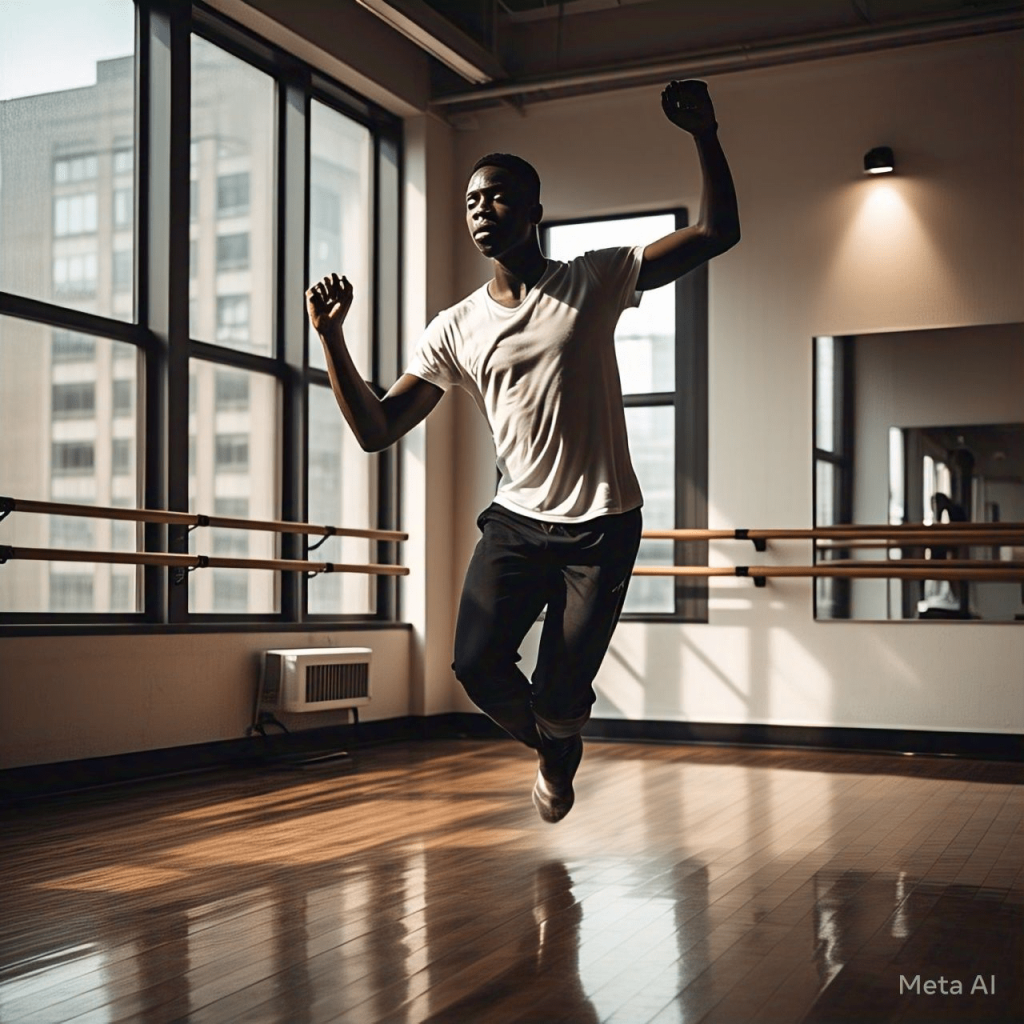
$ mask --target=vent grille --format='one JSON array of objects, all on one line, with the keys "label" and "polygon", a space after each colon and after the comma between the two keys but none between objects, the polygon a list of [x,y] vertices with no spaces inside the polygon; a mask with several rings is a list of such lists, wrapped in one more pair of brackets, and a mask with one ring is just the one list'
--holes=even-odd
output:
[{"label": "vent grille", "polygon": [[347,664],[323,664],[307,665],[305,677],[306,685],[306,701],[311,704],[332,701],[369,698],[369,678],[368,665],[364,663],[349,663]]}]

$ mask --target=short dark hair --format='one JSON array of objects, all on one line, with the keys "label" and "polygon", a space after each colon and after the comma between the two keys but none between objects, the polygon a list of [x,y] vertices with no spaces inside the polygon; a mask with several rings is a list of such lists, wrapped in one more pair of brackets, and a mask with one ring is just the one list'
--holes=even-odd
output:
[{"label": "short dark hair", "polygon": [[471,174],[483,167],[499,167],[511,173],[522,187],[532,201],[539,202],[540,196],[540,178],[537,171],[529,162],[518,156],[506,153],[490,153],[480,158],[473,166]]}]

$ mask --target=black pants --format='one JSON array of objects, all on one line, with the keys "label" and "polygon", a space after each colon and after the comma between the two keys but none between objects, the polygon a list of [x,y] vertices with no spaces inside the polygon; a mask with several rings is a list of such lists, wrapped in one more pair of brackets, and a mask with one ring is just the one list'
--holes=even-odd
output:
[{"label": "black pants", "polygon": [[[539,745],[537,730],[544,736],[562,738],[577,734],[588,719],[595,696],[592,685],[621,612],[640,541],[643,520],[639,509],[575,524],[549,523],[527,518],[493,503],[477,518],[482,534],[468,568],[458,615],[453,670],[475,704],[519,740],[534,748]],[[546,610],[532,686],[517,666],[521,642],[546,605]]]}]

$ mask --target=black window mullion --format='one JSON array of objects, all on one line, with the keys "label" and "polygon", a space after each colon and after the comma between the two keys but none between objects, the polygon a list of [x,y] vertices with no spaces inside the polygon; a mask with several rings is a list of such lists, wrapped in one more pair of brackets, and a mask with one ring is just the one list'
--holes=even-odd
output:
[{"label": "black window mullion", "polygon": [[[399,272],[400,262],[399,213],[400,191],[400,149],[395,138],[385,131],[375,131],[375,171],[373,220],[376,240],[374,274],[375,287],[374,326],[374,379],[383,389],[398,377],[400,305]],[[379,453],[377,467],[377,526],[383,529],[396,529],[398,525],[398,461],[394,447]],[[395,577],[381,576],[377,578],[377,616],[383,619],[398,618],[398,582]],[[375,559],[383,564],[397,562],[397,545],[379,541],[375,546]]]},{"label": "black window mullion", "polygon": [[[304,522],[307,517],[307,452],[308,393],[305,376],[307,335],[303,297],[296,284],[305,281],[307,270],[308,238],[308,104],[306,83],[288,80],[279,82],[278,125],[278,302],[277,306],[279,347],[283,368],[282,386],[281,519]],[[306,616],[305,577],[297,573],[282,573],[280,616],[287,621],[300,621]],[[285,533],[281,539],[281,558],[300,559],[306,557],[306,535]]]},{"label": "black window mullion", "polygon": [[[190,50],[191,10],[177,3],[152,3],[150,10],[149,138],[148,169],[149,192],[148,301],[151,331],[163,349],[152,372],[154,413],[148,420],[147,447],[155,463],[147,474],[147,507],[160,507],[175,511],[188,512],[188,482],[189,350],[188,335],[190,124]],[[188,615],[187,573],[179,568],[167,572],[165,620],[171,623],[185,622]],[[178,553],[187,552],[188,528],[167,528],[167,550]],[[164,472],[155,464],[164,459]]]}]

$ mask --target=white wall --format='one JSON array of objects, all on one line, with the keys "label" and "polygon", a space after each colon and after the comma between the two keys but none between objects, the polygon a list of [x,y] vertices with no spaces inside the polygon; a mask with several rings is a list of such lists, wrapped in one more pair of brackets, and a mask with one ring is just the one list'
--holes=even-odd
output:
[{"label": "white wall", "polygon": [[[269,649],[311,647],[368,647],[374,652],[371,670],[372,702],[359,710],[362,721],[410,715],[408,692],[410,630],[398,628],[387,630],[345,631],[333,629],[304,633],[215,633],[167,635],[16,637],[0,640],[0,769],[241,738],[252,719],[261,652]],[[346,722],[347,711],[280,716],[289,729],[296,730]]]},{"label": "white wall", "polygon": [[[722,76],[709,81],[739,195],[744,239],[712,264],[710,275],[710,425],[709,516],[711,527],[778,527],[811,525],[811,339],[815,336],[1019,321],[1024,317],[1021,37],[1017,32]],[[740,579],[713,582],[708,625],[620,624],[598,681],[597,715],[626,718],[1016,732],[1024,729],[1024,630],[1002,625],[815,623],[808,580],[773,581],[760,591]],[[477,129],[456,134],[457,197],[474,158],[493,149],[521,153],[541,172],[548,218],[643,210],[683,203],[696,215],[700,181],[691,142],[665,122],[653,87],[529,106],[525,116],[507,108],[476,115]],[[494,468],[478,417],[468,402],[458,404],[455,435],[456,567],[461,573],[475,541],[474,517],[493,492]],[[487,269],[465,238],[457,245],[458,291],[463,295],[485,278]],[[860,171],[864,152],[880,144],[894,147],[899,174],[868,180]],[[808,563],[808,545],[776,543],[763,557],[769,562]],[[713,565],[755,560],[748,545],[713,544]]]}]

